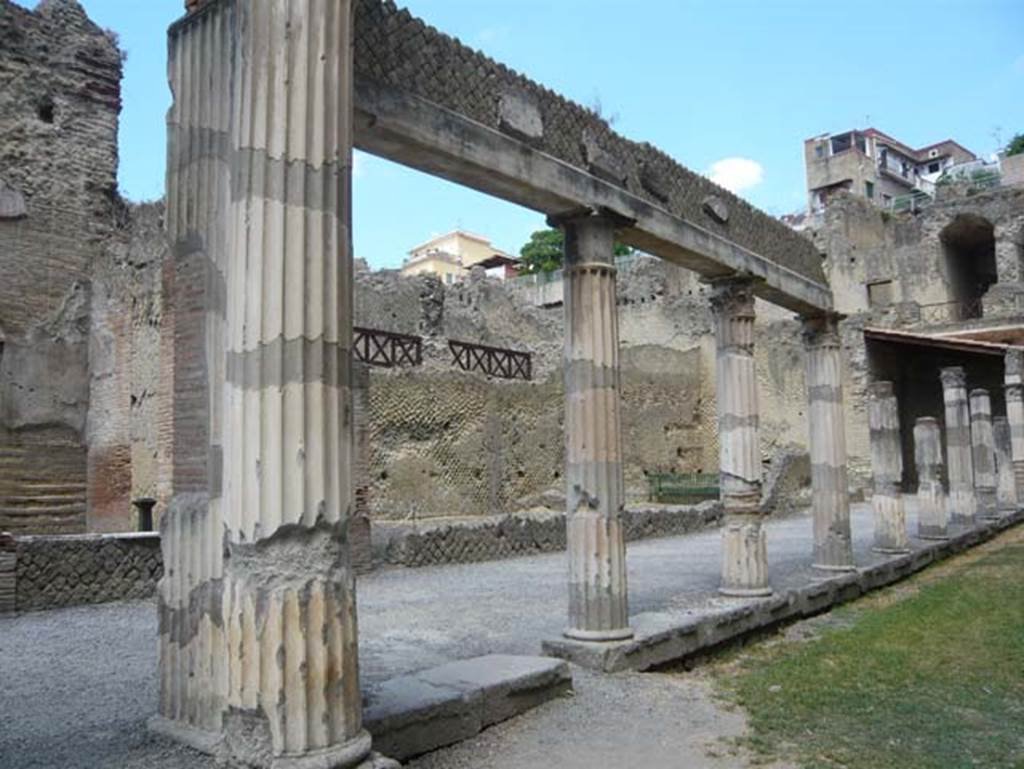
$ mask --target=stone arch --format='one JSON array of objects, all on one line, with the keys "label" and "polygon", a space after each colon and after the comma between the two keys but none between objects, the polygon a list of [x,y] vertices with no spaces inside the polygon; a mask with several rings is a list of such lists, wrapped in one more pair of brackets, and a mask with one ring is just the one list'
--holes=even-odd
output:
[{"label": "stone arch", "polygon": [[991,221],[976,214],[963,213],[956,216],[940,233],[940,238],[945,266],[949,280],[951,299],[961,304],[962,318],[981,317],[981,298],[998,279],[995,246],[995,231]]}]

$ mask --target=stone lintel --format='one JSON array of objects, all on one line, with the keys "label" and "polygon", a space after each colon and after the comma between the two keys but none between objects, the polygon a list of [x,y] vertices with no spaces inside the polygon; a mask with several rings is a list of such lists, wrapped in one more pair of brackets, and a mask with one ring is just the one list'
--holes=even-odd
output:
[{"label": "stone lintel", "polygon": [[417,96],[359,76],[355,81],[355,147],[550,215],[581,208],[607,208],[637,221],[621,233],[621,241],[706,276],[716,276],[747,269],[765,280],[757,284],[758,296],[796,312],[810,312],[833,307],[830,288],[668,211],[629,191],[540,151],[519,140]]}]

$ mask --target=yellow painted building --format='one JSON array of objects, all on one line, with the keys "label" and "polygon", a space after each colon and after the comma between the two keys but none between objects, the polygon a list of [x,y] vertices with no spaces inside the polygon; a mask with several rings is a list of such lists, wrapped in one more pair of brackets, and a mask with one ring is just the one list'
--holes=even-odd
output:
[{"label": "yellow painted building", "polygon": [[473,266],[484,265],[488,275],[501,278],[514,276],[518,259],[496,248],[484,237],[460,230],[456,230],[432,239],[412,249],[401,269],[403,276],[430,273],[440,276],[445,283],[450,285],[466,277]]}]

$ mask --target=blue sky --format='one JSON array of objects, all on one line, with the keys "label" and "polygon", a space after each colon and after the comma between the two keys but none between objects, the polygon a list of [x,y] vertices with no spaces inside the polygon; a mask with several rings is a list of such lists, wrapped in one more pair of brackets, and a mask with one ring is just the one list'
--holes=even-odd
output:
[{"label": "blue sky", "polygon": [[[775,215],[800,209],[805,201],[802,140],[816,134],[872,125],[916,147],[951,137],[978,153],[988,154],[1024,128],[1024,3],[1020,0],[896,0],[837,3],[781,0],[406,0],[405,5],[424,20],[567,96],[614,118],[614,127],[629,138],[652,142],[692,169],[711,174],[716,167],[749,201]],[[499,247],[516,253],[531,231],[544,225],[540,215],[362,154],[356,158],[354,221],[355,252],[376,267],[398,266],[410,247],[457,226],[489,237]],[[168,104],[165,29],[183,8],[182,0],[80,0],[94,21],[117,32],[127,53],[121,133],[121,188],[132,199],[150,199],[163,194],[164,118]]]}]

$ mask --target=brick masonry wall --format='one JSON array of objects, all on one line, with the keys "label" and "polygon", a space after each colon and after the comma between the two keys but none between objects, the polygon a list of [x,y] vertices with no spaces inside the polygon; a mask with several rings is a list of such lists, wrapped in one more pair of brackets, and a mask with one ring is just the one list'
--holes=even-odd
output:
[{"label": "brick masonry wall", "polygon": [[168,253],[163,227],[164,208],[162,202],[125,206],[114,236],[100,259],[94,263],[90,334],[90,405],[86,431],[89,448],[89,502],[88,529],[92,532],[135,531],[138,525],[131,499],[158,496],[159,435],[166,415],[157,408],[161,358],[160,327],[164,308],[161,289],[162,269]]},{"label": "brick masonry wall", "polygon": [[16,565],[15,605],[18,612],[120,600],[152,597],[162,572],[159,533],[140,534],[47,536],[17,537],[15,549]]},{"label": "brick masonry wall", "polygon": [[31,12],[7,0],[0,0],[0,186],[7,204],[0,206],[0,497],[0,528],[15,531],[84,531],[86,523],[86,422],[89,403],[89,347],[92,263],[101,258],[113,231],[119,203],[116,190],[117,122],[120,109],[121,54],[113,37],[93,24],[74,0],[50,0]]}]

